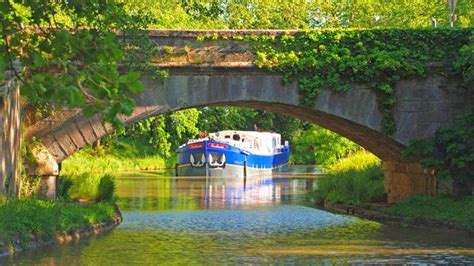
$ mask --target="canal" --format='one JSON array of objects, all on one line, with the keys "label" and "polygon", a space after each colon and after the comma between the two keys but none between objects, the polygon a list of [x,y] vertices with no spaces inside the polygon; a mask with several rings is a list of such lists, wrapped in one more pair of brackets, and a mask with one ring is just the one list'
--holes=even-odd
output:
[{"label": "canal", "polygon": [[61,246],[53,246],[21,253],[11,258],[0,260],[0,264],[81,265],[168,264],[219,264],[223,263],[274,264],[319,264],[348,263],[397,264],[402,263],[427,264],[474,263],[474,238],[458,233],[440,232],[383,225],[349,216],[337,215],[311,207],[305,201],[306,192],[316,186],[317,174],[294,168],[292,173],[270,177],[241,180],[205,178],[176,178],[166,173],[128,174],[118,178],[118,203],[123,213],[124,221],[118,228],[104,235]]}]

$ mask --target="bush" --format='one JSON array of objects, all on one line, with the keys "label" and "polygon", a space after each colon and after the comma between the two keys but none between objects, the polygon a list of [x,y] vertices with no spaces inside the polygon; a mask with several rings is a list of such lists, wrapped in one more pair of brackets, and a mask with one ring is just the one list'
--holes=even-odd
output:
[{"label": "bush", "polygon": [[111,144],[99,146],[95,148],[88,146],[77,152],[63,161],[61,173],[68,175],[80,175],[93,173],[98,174],[103,174],[113,172],[135,171],[146,170],[154,170],[170,168],[175,165],[175,155],[171,158],[167,159],[158,154],[155,148],[147,142],[140,139],[128,139],[118,138],[113,140]]},{"label": "bush", "polygon": [[358,152],[352,156],[341,160],[329,168],[327,175],[324,176],[317,180],[317,188],[309,195],[312,200],[318,203],[326,201],[333,203],[343,203],[357,205],[363,205],[369,202],[378,201],[382,201],[384,198],[383,173],[379,159],[373,155],[367,152]]},{"label": "bush", "polygon": [[69,177],[72,181],[73,184],[69,191],[69,195],[72,200],[83,199],[95,199],[97,194],[97,190],[100,179],[100,177],[96,175],[86,174],[79,175],[72,175]]},{"label": "bush", "polygon": [[70,199],[70,197],[69,192],[73,185],[73,181],[70,177],[64,176],[60,176],[58,182],[58,199],[62,201],[69,201]]},{"label": "bush", "polygon": [[79,205],[70,203],[62,203],[57,201],[35,200],[22,200],[20,201],[12,201],[0,206],[0,240],[10,242],[19,238],[24,243],[28,243],[33,233],[40,238],[51,237],[58,233],[65,232],[80,226],[87,226],[112,219],[115,213],[112,205],[104,203],[83,205]]},{"label": "bush", "polygon": [[101,178],[97,188],[96,202],[99,202],[106,201],[110,202],[114,200],[114,195],[116,187],[115,180],[115,179],[112,175],[106,174]]},{"label": "bush", "polygon": [[472,141],[474,137],[474,112],[470,112],[465,114],[457,119],[450,127],[437,129],[434,137],[430,138],[412,141],[409,146],[404,152],[404,156],[411,158],[416,158],[418,157],[422,159],[421,163],[426,168],[435,170],[437,177],[443,179],[453,179],[453,193],[455,197],[461,197],[471,195],[474,190],[474,142]]},{"label": "bush", "polygon": [[291,155],[290,159],[292,164],[317,164],[319,169],[323,169],[335,163],[340,159],[348,156],[351,154],[361,150],[361,147],[351,141],[328,130],[315,125],[312,125],[310,129],[298,131],[296,136],[293,138]]},{"label": "bush", "polygon": [[68,177],[72,184],[72,185],[68,191],[68,197],[73,200],[84,199],[94,200],[98,202],[105,201],[113,201],[116,187],[115,179],[112,175],[108,174],[101,176],[99,175],[83,174],[81,175],[75,175]]}]

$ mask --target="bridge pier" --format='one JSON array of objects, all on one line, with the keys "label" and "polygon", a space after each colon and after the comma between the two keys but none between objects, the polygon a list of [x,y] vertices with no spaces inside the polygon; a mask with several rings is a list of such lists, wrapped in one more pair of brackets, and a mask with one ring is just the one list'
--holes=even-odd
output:
[{"label": "bridge pier", "polygon": [[27,163],[26,163],[28,175],[33,179],[39,178],[39,181],[37,185],[34,189],[40,198],[51,199],[57,199],[57,185],[59,173],[59,165],[51,154],[40,143],[31,148],[31,153],[34,158],[27,158]]},{"label": "bridge pier", "polygon": [[419,162],[395,161],[383,161],[384,185],[388,203],[393,203],[410,197],[417,194],[430,195],[436,194],[437,185],[436,178],[432,171],[427,169],[424,169]]}]

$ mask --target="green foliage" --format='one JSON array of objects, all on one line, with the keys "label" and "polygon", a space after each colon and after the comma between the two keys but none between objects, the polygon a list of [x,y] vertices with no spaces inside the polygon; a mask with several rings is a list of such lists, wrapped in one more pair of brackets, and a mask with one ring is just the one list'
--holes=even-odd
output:
[{"label": "green foliage", "polygon": [[244,130],[254,130],[256,125],[258,130],[273,131],[281,134],[283,140],[291,140],[299,128],[305,126],[306,124],[300,120],[281,114],[247,108],[227,107],[205,107],[200,109],[201,113],[198,122],[197,127],[208,132],[213,132],[227,129]]},{"label": "green foliage", "polygon": [[328,130],[315,125],[312,125],[308,130],[300,130],[295,136],[292,143],[291,160],[292,164],[317,164],[320,168],[324,168],[334,164],[339,160],[357,151],[361,150],[361,147],[351,141]]},{"label": "green foliage", "polygon": [[[32,105],[40,106],[45,105],[56,108],[66,106],[71,108],[80,107],[90,114],[102,111],[105,120],[117,126],[121,123],[117,115],[122,114],[129,115],[133,111],[134,103],[131,95],[142,91],[143,85],[139,79],[141,72],[146,71],[161,75],[160,71],[148,63],[155,52],[146,32],[140,29],[146,28],[151,19],[140,15],[131,15],[126,12],[123,5],[112,0],[108,1],[95,0],[91,1],[18,1],[8,0],[0,3],[0,30],[2,34],[0,49],[4,51],[0,57],[0,71],[6,67],[13,69],[17,61],[22,64],[22,72],[16,71],[17,78],[21,80],[21,92]],[[125,68],[128,72],[122,72],[120,68]]]},{"label": "green foliage", "polygon": [[383,132],[387,134],[393,134],[396,129],[392,113],[392,108],[396,102],[394,86],[397,81],[412,76],[419,76],[425,74],[430,61],[441,61],[451,68],[452,58],[457,58],[461,48],[468,43],[472,29],[425,29],[407,30],[397,29],[351,30],[323,30],[302,32],[295,35],[284,35],[273,38],[262,36],[249,38],[255,43],[256,65],[282,74],[285,82],[298,81],[301,105],[313,106],[322,88],[330,88],[338,92],[343,92],[350,89],[355,84],[365,84],[376,92],[379,106],[383,114],[382,120]]},{"label": "green foliage", "polygon": [[422,159],[421,163],[426,168],[435,170],[438,177],[452,179],[461,186],[460,194],[470,194],[469,188],[468,184],[474,180],[474,111],[462,116],[451,126],[447,128],[439,128],[436,132],[433,138],[412,141],[404,152],[404,156],[409,158],[418,157]]},{"label": "green foliage", "polygon": [[460,50],[459,56],[457,60],[456,60],[454,64],[457,72],[461,73],[464,79],[464,85],[468,88],[472,89],[474,82],[474,30],[469,39],[469,43],[463,46]]},{"label": "green foliage", "polygon": [[95,148],[88,146],[77,152],[62,162],[62,167],[61,174],[66,175],[99,174],[112,173],[128,171],[155,170],[173,167],[175,162],[175,156],[167,159],[160,155],[160,151],[148,143],[148,140],[132,136],[122,137],[112,136],[110,143]]},{"label": "green foliage", "polygon": [[342,159],[329,168],[327,174],[317,180],[317,188],[308,195],[312,200],[318,203],[326,201],[333,203],[343,203],[357,205],[363,205],[369,202],[376,201],[382,201],[384,197],[383,174],[379,159],[370,153],[364,152],[359,152],[350,157]]},{"label": "green foliage", "polygon": [[114,195],[116,188],[115,177],[109,174],[107,174],[101,177],[98,185],[96,199],[95,197],[96,202],[100,202],[104,201],[113,202],[114,200]]},{"label": "green foliage", "polygon": [[77,200],[82,199],[95,200],[96,202],[100,202],[104,201],[111,202],[115,201],[114,192],[115,194],[116,186],[115,177],[109,174],[102,175],[87,173],[78,175],[64,176],[60,177],[60,181],[66,180],[65,184],[66,188],[58,194],[64,199],[69,200]]},{"label": "green foliage", "polygon": [[170,0],[166,1],[144,0],[120,0],[120,2],[124,3],[127,10],[130,14],[136,15],[145,14],[154,20],[150,22],[149,26],[153,28],[170,29],[221,29],[226,27],[224,20],[216,17],[212,12],[217,13],[219,11],[212,6],[215,1],[207,3],[203,1],[192,3],[195,1],[190,1]]},{"label": "green foliage", "polygon": [[[317,3],[319,10],[314,16],[315,24],[324,27],[352,27],[375,28],[386,27],[411,28],[430,27],[432,18],[437,20],[438,26],[445,27],[449,25],[448,17],[449,11],[449,7],[447,1],[441,0],[415,0],[407,2],[398,0],[393,0],[379,1],[375,0],[355,1],[339,1],[324,0],[320,1],[309,1]],[[474,5],[471,1],[457,1],[456,14],[458,18],[455,22],[455,26],[473,26],[474,21],[472,12]]]},{"label": "green foliage", "polygon": [[115,213],[112,205],[104,203],[87,205],[81,205],[66,203],[55,201],[29,200],[24,201],[10,201],[3,205],[0,205],[0,239],[10,244],[19,239],[23,244],[28,244],[31,239],[32,234],[41,239],[53,237],[55,234],[65,232],[83,226],[89,226],[93,224],[106,221],[111,220]]},{"label": "green foliage", "polygon": [[383,212],[402,217],[406,223],[416,222],[418,220],[423,220],[432,222],[436,222],[438,221],[447,224],[454,222],[469,230],[474,231],[474,196],[466,197],[460,200],[456,200],[444,195],[439,195],[434,197],[428,196],[416,196],[404,201],[396,203],[394,206],[386,209],[382,209]]},{"label": "green foliage", "polygon": [[[445,0],[418,0],[407,2],[396,0],[379,1],[375,0],[355,1],[313,0],[308,1],[254,0],[211,0],[207,1],[197,0],[176,0],[164,1],[142,0],[123,0],[127,5],[127,10],[133,14],[148,14],[155,19],[150,25],[159,28],[168,28],[219,29],[225,28],[234,29],[299,29],[322,28],[360,27],[364,28],[393,27],[414,28],[431,26],[431,19],[435,18],[440,27],[449,25],[448,19],[449,7]],[[474,4],[470,1],[457,1],[455,26],[473,26],[473,16]]]},{"label": "green foliage", "polygon": [[66,176],[60,176],[58,179],[58,183],[57,196],[58,200],[65,202],[70,200],[70,190],[74,184],[72,179]]},{"label": "green foliage", "polygon": [[170,158],[171,152],[176,150],[181,144],[185,143],[188,139],[197,137],[199,130],[197,126],[200,112],[199,110],[193,108],[184,110],[171,113],[172,114],[161,115],[143,120],[127,127],[123,133],[124,136],[146,139],[149,145],[152,145],[156,152],[152,154],[158,154],[164,158]]},{"label": "green foliage", "polygon": [[224,107],[205,107],[201,109],[200,108],[201,114],[198,121],[198,126],[201,130],[205,130],[208,132],[213,132],[226,129],[253,130],[253,125],[258,114],[257,110],[246,108]]}]

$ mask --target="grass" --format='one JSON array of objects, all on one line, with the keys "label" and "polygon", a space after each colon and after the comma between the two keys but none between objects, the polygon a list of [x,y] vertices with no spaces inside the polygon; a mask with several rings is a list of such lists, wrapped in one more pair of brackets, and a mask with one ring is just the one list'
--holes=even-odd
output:
[{"label": "grass", "polygon": [[[330,167],[326,176],[318,179],[317,188],[309,194],[310,199],[318,203],[324,202],[349,204],[364,207],[370,202],[383,201],[384,197],[383,174],[379,159],[367,152],[359,152],[352,156],[341,160]],[[410,224],[420,220],[437,223],[446,224],[454,223],[469,231],[474,231],[474,196],[469,196],[460,200],[456,200],[447,195],[425,196],[419,195],[395,204],[389,208],[382,208],[378,211],[403,218],[404,223]]]},{"label": "grass", "polygon": [[89,146],[77,152],[67,159],[63,161],[62,165],[61,174],[69,176],[72,175],[79,175],[87,173],[93,173],[100,174],[133,171],[156,170],[174,167],[176,159],[174,157],[167,159],[160,156],[148,143],[138,140],[133,141],[121,139],[118,139],[108,146],[102,146],[95,149]]},{"label": "grass", "polygon": [[383,174],[379,158],[367,152],[360,151],[349,157],[340,160],[329,168],[326,175],[317,180],[317,188],[309,194],[310,199],[318,203],[326,201],[333,203],[342,203],[362,206],[369,202],[384,200],[384,193]]},{"label": "grass", "polygon": [[59,198],[67,201],[70,200],[76,201],[80,199],[89,199],[97,202],[106,201],[114,201],[115,199],[114,195],[116,187],[115,177],[109,174],[102,175],[92,174],[80,174],[82,175],[62,176],[59,179]]},{"label": "grass", "polygon": [[12,245],[13,241],[18,240],[26,246],[31,240],[31,235],[34,234],[41,239],[49,239],[58,233],[66,232],[70,230],[83,226],[89,226],[97,223],[111,220],[115,214],[113,205],[110,203],[104,203],[81,205],[56,201],[30,200],[24,200],[20,201],[13,201],[0,205],[0,240]]},{"label": "grass", "polygon": [[404,201],[396,203],[393,207],[381,209],[382,212],[393,215],[398,216],[403,218],[404,222],[408,223],[412,223],[420,219],[428,221],[438,221],[444,223],[454,223],[458,224],[463,228],[474,232],[474,196],[469,196],[460,200],[456,200],[446,195],[440,195],[436,196],[416,196]]}]

